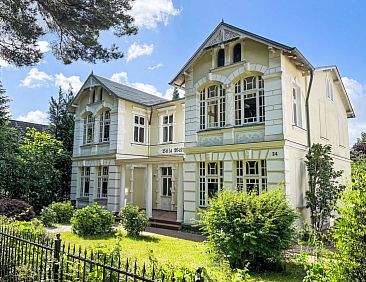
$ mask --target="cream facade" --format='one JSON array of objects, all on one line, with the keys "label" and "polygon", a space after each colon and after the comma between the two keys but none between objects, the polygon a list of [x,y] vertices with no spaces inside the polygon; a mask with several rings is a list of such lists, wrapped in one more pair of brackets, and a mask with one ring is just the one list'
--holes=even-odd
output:
[{"label": "cream facade", "polygon": [[[129,202],[145,208],[148,215],[152,216],[152,209],[177,211],[177,221],[192,224],[197,217],[197,209],[206,207],[211,196],[221,189],[255,190],[261,192],[282,185],[292,204],[306,215],[304,207],[304,195],[307,188],[306,171],[304,161],[306,152],[312,143],[331,144],[335,167],[344,171],[342,181],[347,181],[350,171],[347,119],[355,116],[336,66],[314,68],[298,50],[253,34],[221,22],[169,84],[185,90],[185,99],[166,101],[92,75],[88,79],[77,96],[72,107],[76,117],[72,189],[72,197],[80,207],[96,201],[115,211]],[[110,114],[110,129],[109,139],[103,139],[106,109]],[[100,100],[94,99],[100,93],[105,93]],[[93,141],[88,144],[88,137],[92,133]],[[88,194],[84,192],[87,179]]]}]

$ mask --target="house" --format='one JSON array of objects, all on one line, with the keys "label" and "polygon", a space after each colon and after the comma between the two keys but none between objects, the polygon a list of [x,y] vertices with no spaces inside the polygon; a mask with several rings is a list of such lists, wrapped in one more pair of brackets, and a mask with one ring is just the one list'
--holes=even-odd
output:
[{"label": "house", "polygon": [[71,197],[81,207],[96,202],[106,206],[110,211],[116,211],[127,203],[133,203],[145,208],[149,217],[153,217],[153,211],[163,210],[176,212],[176,221],[191,224],[197,216],[197,209],[207,207],[209,198],[221,189],[256,190],[260,192],[282,185],[291,203],[306,216],[304,195],[307,188],[306,171],[304,160],[309,147],[313,143],[331,144],[335,168],[344,170],[341,181],[345,182],[350,174],[350,164],[347,119],[355,116],[337,67],[333,66],[315,68],[297,48],[287,46],[221,22],[203,43],[169,84],[185,90],[185,99],[168,101],[92,74],[88,78],[75,98],[70,110],[76,113],[76,118]]},{"label": "house", "polygon": [[41,132],[46,131],[48,126],[47,125],[23,121],[10,119],[9,122],[9,126],[12,127],[16,127],[20,129],[25,135],[27,128],[34,128],[38,131]]}]

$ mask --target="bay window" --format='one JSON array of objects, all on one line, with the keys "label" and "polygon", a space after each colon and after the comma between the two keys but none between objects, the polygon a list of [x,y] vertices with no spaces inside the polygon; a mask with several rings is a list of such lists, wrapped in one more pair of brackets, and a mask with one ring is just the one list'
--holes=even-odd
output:
[{"label": "bay window", "polygon": [[110,111],[104,111],[100,116],[100,131],[99,142],[109,142],[110,130]]},{"label": "bay window", "polygon": [[83,140],[83,144],[89,144],[93,143],[94,129],[94,118],[92,114],[89,114],[84,120]]},{"label": "bay window", "polygon": [[80,188],[81,186],[80,196],[83,197],[88,197],[90,192],[90,167],[81,167]]},{"label": "bay window", "polygon": [[236,179],[237,187],[238,191],[242,191],[249,192],[255,191],[259,194],[267,190],[267,171],[266,160],[256,160],[244,161],[240,160],[236,162]]},{"label": "bay window", "polygon": [[222,85],[214,85],[203,89],[200,93],[200,129],[212,128],[223,127],[225,124],[225,89],[223,89]]},{"label": "bay window", "polygon": [[223,161],[219,161],[215,162],[199,162],[199,207],[208,207],[208,200],[214,196],[218,191],[223,189]]},{"label": "bay window", "polygon": [[105,166],[100,166],[102,167],[98,167],[97,174],[98,179],[97,180],[97,193],[96,198],[107,198],[108,194],[108,187],[109,171],[109,167]]}]

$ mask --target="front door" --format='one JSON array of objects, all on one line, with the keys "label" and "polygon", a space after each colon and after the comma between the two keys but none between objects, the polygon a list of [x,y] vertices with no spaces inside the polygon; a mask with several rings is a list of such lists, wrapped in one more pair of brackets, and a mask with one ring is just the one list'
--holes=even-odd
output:
[{"label": "front door", "polygon": [[164,210],[168,210],[168,211],[172,210],[172,168],[170,167],[161,167],[161,175],[162,179],[161,184],[161,209]]}]

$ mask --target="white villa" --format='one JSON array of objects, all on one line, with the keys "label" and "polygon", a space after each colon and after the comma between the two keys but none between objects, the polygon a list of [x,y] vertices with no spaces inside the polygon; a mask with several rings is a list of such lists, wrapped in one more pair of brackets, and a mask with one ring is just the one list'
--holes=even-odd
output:
[{"label": "white villa", "polygon": [[128,203],[135,204],[146,210],[148,216],[153,217],[155,212],[167,211],[174,212],[174,220],[190,225],[197,216],[197,208],[207,207],[209,199],[220,189],[256,190],[260,192],[282,185],[290,202],[306,216],[304,195],[308,185],[304,158],[311,143],[331,144],[335,168],[345,171],[341,181],[345,182],[350,174],[350,166],[347,119],[355,116],[337,68],[333,66],[315,68],[301,53],[297,48],[287,46],[221,22],[176,75],[169,84],[185,91],[184,98],[168,101],[158,97],[92,74],[87,79],[75,98],[69,110],[75,113],[75,128],[71,198],[80,207],[97,202],[111,211],[117,211]]}]

